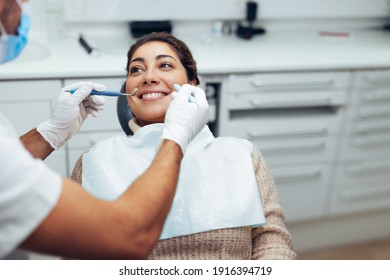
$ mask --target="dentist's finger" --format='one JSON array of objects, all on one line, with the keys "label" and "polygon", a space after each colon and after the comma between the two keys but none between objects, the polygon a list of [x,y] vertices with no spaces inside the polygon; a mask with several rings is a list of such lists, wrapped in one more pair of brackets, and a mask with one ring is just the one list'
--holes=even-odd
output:
[{"label": "dentist's finger", "polygon": [[208,103],[205,92],[201,88],[197,88],[196,92],[197,93],[193,95],[194,101],[196,103],[200,106],[208,106]]}]

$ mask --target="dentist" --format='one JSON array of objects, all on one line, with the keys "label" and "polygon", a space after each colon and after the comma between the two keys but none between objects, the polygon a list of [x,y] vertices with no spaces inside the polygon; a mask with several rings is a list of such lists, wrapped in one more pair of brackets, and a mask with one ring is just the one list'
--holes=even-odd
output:
[{"label": "dentist", "polygon": [[[97,116],[104,106],[104,98],[97,96],[90,96],[91,90],[102,90],[104,86],[91,83],[77,83],[63,89],[58,96],[56,108],[50,119],[40,124],[19,139],[4,115],[0,113],[0,259],[9,257],[15,249],[20,248],[43,253],[71,258],[94,259],[144,259],[158,240],[173,199],[177,184],[181,160],[188,144],[204,126],[208,119],[208,106],[205,94],[201,89],[194,87],[184,87],[174,96],[166,115],[160,147],[151,165],[129,188],[121,197],[114,201],[102,201],[85,192],[76,182],[60,176],[51,170],[42,162],[50,153],[59,148],[77,132],[89,114]],[[0,39],[1,63],[11,61],[17,57],[26,45],[30,19],[30,10],[28,0],[0,0]],[[67,93],[66,89],[78,89],[74,94]],[[189,102],[190,95],[195,93],[195,102]]]}]

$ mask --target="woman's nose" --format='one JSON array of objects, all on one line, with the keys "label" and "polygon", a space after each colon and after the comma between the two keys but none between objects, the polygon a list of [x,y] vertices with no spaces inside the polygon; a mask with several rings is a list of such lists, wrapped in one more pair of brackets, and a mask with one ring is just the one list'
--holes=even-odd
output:
[{"label": "woman's nose", "polygon": [[161,81],[160,80],[156,72],[155,71],[150,69],[146,71],[144,76],[144,80],[143,84],[145,85],[152,84],[157,84]]}]

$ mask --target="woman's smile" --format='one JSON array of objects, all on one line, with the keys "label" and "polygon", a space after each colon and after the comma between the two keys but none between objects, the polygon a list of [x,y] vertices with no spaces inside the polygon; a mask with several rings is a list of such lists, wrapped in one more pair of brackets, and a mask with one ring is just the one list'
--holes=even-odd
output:
[{"label": "woman's smile", "polygon": [[153,92],[152,92],[147,91],[143,92],[137,97],[145,101],[152,101],[163,98],[164,97],[168,95],[168,93],[164,92],[157,92],[153,91]]}]

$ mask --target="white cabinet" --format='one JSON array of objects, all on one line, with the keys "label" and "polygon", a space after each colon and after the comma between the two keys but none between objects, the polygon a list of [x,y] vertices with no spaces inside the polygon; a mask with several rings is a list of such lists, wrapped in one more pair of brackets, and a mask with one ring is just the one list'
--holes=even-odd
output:
[{"label": "white cabinet", "polygon": [[[38,125],[41,122],[49,118],[51,114],[54,102],[62,85],[61,80],[36,80],[32,81],[0,81],[0,109],[11,122],[19,136],[22,135]],[[67,176],[66,155],[65,147],[54,152],[46,159],[46,163],[54,170],[63,176]]]},{"label": "white cabinet", "polygon": [[39,80],[35,81],[0,81],[0,108],[14,126],[18,134],[22,134],[35,127],[41,122],[49,118],[52,110],[52,106],[62,85],[60,80]]},{"label": "white cabinet", "polygon": [[286,214],[286,220],[290,222],[321,217],[326,214],[327,198],[332,167],[335,161],[338,138],[344,114],[350,80],[350,72],[316,72],[237,74],[228,76],[221,99],[221,105],[219,119],[220,135],[245,138],[255,143],[263,154],[275,179],[281,202]]},{"label": "white cabinet", "polygon": [[333,214],[347,213],[365,210],[372,210],[386,207],[390,207],[390,70],[379,70],[375,71],[360,71],[356,73],[354,90],[348,110],[348,120],[343,135],[342,151],[336,175],[335,186],[335,192],[333,197],[331,210]]}]

